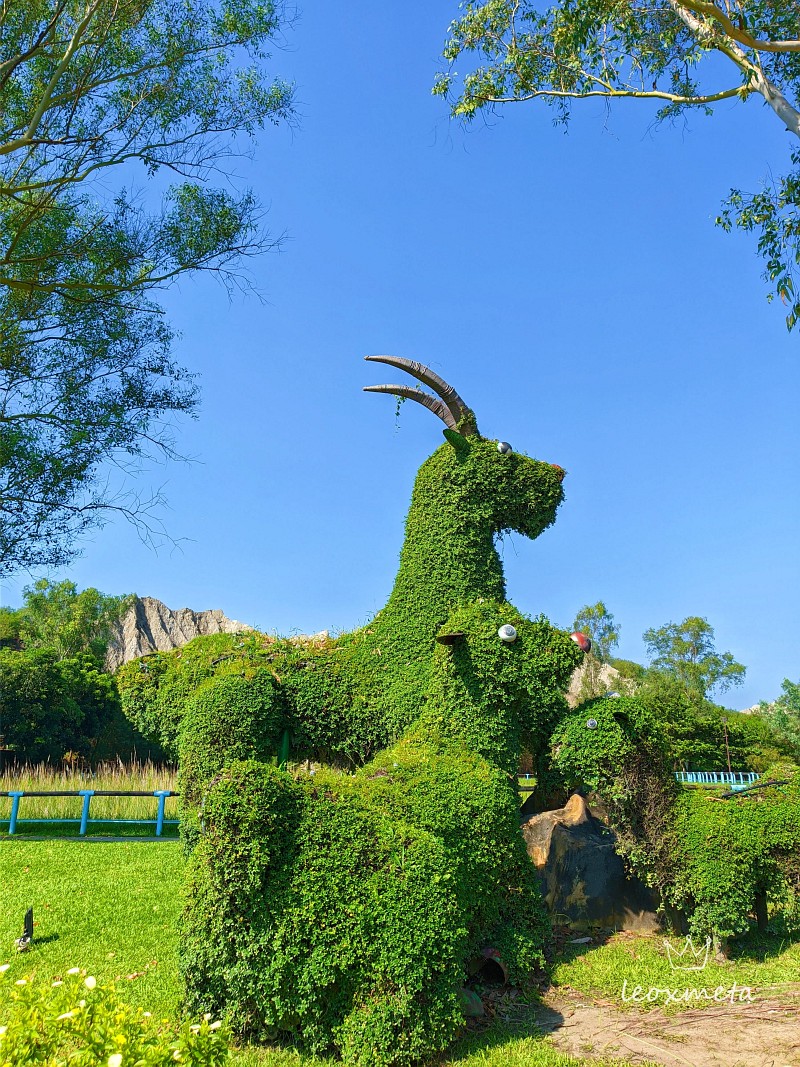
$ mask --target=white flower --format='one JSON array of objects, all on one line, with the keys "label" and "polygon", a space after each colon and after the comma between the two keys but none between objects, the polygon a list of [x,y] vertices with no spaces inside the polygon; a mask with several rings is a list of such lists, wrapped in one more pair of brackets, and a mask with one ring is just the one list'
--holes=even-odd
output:
[{"label": "white flower", "polygon": [[121,1067],[122,1061],[122,1053],[115,1053],[108,1057],[107,1063],[109,1067]]},{"label": "white flower", "polygon": [[194,1024],[190,1026],[190,1028],[191,1032],[195,1033],[199,1032],[201,1028],[200,1024]]},{"label": "white flower", "polygon": [[69,1011],[64,1013],[57,1017],[57,1021],[68,1019],[73,1017],[75,1011]]},{"label": "white flower", "polygon": [[86,1003],[85,999],[83,999],[79,1001],[79,1005],[77,1005],[81,1008],[85,1008],[86,1004]]},{"label": "white flower", "polygon": [[7,1032],[8,1027],[4,1025],[0,1027],[0,1036],[1,1036]]},{"label": "white flower", "polygon": [[7,963],[0,965],[0,973],[5,973],[11,966],[11,964]]},{"label": "white flower", "polygon": [[212,1015],[209,1011],[209,1013],[205,1013],[203,1017],[204,1021],[209,1021],[212,1019]]},{"label": "white flower", "polygon": [[57,980],[52,982],[52,987],[58,987],[64,984],[62,980]]},{"label": "white flower", "polygon": [[212,1022],[209,1026],[209,1030],[217,1030],[222,1026],[222,1022],[218,1020],[219,1021]]},{"label": "white flower", "polygon": [[180,1061],[182,1057],[180,1052],[178,1049],[174,1049],[172,1057],[174,1061]]},{"label": "white flower", "polygon": [[19,986],[23,986],[27,984],[27,979],[22,979],[16,980],[15,984]]},{"label": "white flower", "polygon": [[84,985],[90,990],[95,988],[97,984],[97,981],[95,977],[90,975],[84,981]]},{"label": "white flower", "polygon": [[66,973],[69,975],[76,975],[80,973],[80,968],[76,967],[69,969]]},{"label": "white flower", "polygon": [[148,1018],[152,1017],[152,1013],[146,1011],[142,1013],[143,1018]]}]

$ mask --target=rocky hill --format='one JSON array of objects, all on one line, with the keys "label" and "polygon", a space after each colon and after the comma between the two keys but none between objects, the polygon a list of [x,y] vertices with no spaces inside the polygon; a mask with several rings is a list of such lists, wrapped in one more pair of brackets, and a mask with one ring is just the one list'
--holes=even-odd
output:
[{"label": "rocky hill", "polygon": [[113,672],[126,662],[155,651],[168,651],[186,644],[197,636],[210,634],[244,632],[254,629],[248,625],[228,618],[220,609],[197,611],[187,608],[174,610],[152,597],[136,597],[127,612],[116,626],[106,654],[106,669]]}]

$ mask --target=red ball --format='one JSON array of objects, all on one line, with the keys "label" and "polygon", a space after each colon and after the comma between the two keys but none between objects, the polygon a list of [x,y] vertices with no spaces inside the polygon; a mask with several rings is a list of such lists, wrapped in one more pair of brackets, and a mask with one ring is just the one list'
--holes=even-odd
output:
[{"label": "red ball", "polygon": [[590,652],[592,646],[591,641],[586,635],[581,632],[577,631],[570,635],[571,639],[575,642],[584,653]]}]

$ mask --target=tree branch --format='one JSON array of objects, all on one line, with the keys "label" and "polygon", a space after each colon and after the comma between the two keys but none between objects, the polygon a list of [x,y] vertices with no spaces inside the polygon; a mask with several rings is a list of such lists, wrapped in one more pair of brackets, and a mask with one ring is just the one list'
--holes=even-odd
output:
[{"label": "tree branch", "polygon": [[759,64],[752,61],[734,41],[726,39],[713,31],[707,24],[698,19],[691,8],[702,0],[668,0],[671,7],[701,43],[707,48],[716,50],[727,56],[742,72],[746,78],[746,84],[742,88],[743,92],[754,91],[761,95],[786,126],[788,130],[800,139],[800,112],[790,104],[781,90],[767,77]]}]

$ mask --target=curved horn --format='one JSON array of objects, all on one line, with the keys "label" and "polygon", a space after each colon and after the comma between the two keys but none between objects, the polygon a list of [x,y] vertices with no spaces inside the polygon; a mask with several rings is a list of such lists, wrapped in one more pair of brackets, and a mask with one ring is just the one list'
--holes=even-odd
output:
[{"label": "curved horn", "polygon": [[379,385],[366,387],[362,391],[367,391],[391,394],[400,397],[417,401],[442,419],[450,429],[456,429],[457,419],[443,401],[420,389],[414,387],[399,385]]},{"label": "curved horn", "polygon": [[[366,361],[380,362],[403,370],[432,389],[441,399],[454,420],[453,425],[446,419],[447,424],[453,428],[460,422],[464,423],[460,431],[466,435],[477,433],[474,417],[467,405],[452,386],[429,368],[418,362],[406,358],[383,355],[365,356]],[[432,410],[443,417],[440,410],[432,408],[430,404],[425,404]]]}]

